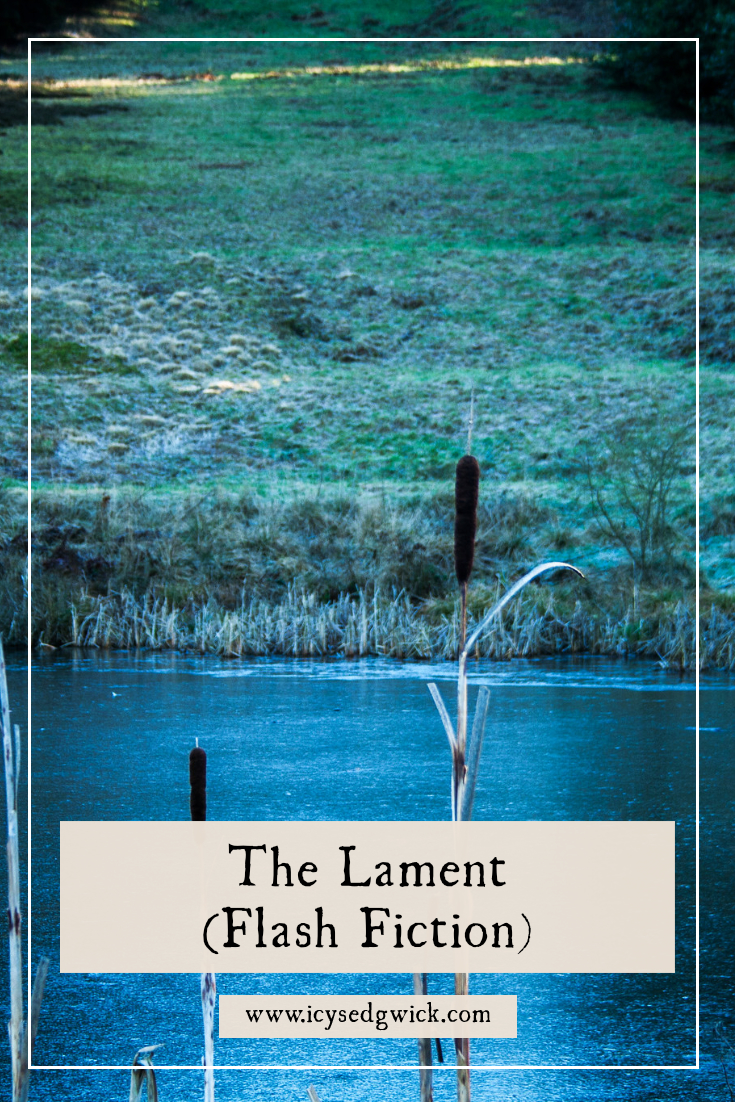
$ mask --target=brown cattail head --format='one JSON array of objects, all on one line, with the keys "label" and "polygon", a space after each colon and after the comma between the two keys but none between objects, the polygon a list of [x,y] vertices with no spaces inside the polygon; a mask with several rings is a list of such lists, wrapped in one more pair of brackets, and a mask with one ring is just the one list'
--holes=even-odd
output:
[{"label": "brown cattail head", "polygon": [[456,575],[460,585],[467,583],[473,567],[479,488],[480,469],[476,457],[466,454],[459,461],[456,468],[455,501],[454,555]]},{"label": "brown cattail head", "polygon": [[201,747],[195,747],[190,753],[189,759],[190,799],[190,812],[192,821],[206,821],[206,753]]}]

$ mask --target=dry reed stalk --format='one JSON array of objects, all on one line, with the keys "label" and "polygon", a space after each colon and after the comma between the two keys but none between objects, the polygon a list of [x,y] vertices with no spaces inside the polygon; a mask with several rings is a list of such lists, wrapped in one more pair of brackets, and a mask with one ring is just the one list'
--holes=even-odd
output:
[{"label": "dry reed stalk", "polygon": [[147,1102],[158,1102],[157,1084],[152,1064],[152,1054],[162,1045],[154,1045],[142,1048],[135,1053],[131,1074],[129,1102],[140,1102],[144,1085],[146,1085]]},{"label": "dry reed stalk", "polygon": [[8,905],[10,988],[10,1004],[11,1016],[8,1025],[11,1054],[13,1099],[20,1097],[20,1067],[23,1020],[22,959],[17,807],[17,781],[16,764],[11,732],[9,704],[4,653],[0,641],[0,705],[2,720],[7,827]]},{"label": "dry reed stalk", "polygon": [[214,1102],[214,1015],[216,999],[216,976],[212,973],[201,973],[201,992],[205,1045],[204,1065],[205,1073],[205,1089],[204,1096],[205,1102]]},{"label": "dry reed stalk", "polygon": [[[420,1102],[433,1102],[433,1091],[432,1052],[431,1039],[422,1038],[418,1040],[420,1071]],[[427,975],[423,973],[413,973],[413,980],[414,995],[419,996],[426,995],[428,991]]]},{"label": "dry reed stalk", "polygon": [[18,1102],[27,1102],[30,1084],[29,1059],[32,1063],[33,1051],[39,1023],[40,1013],[49,967],[49,959],[44,957],[40,960],[32,988],[30,1014],[29,1044],[22,1043],[20,1076],[21,1080],[21,1090]]},{"label": "dry reed stalk", "polygon": [[[201,974],[201,991],[204,1037],[204,1069],[205,1083],[204,1098],[205,1102],[214,1102],[214,1014],[216,999],[216,974],[206,972]],[[198,746],[198,738],[197,744],[191,751],[189,757],[190,803],[190,815],[192,821],[206,821],[206,751]]]},{"label": "dry reed stalk", "polygon": [[47,957],[40,961],[31,993],[29,1023],[24,1022],[21,931],[22,921],[20,898],[17,800],[20,760],[20,728],[15,724],[11,737],[10,715],[4,650],[0,638],[0,707],[2,730],[7,822],[8,912],[10,991],[10,1007],[11,1013],[8,1029],[11,1053],[12,1102],[25,1102],[28,1096],[30,1077],[29,1067],[38,1027],[41,1006],[49,965]]}]

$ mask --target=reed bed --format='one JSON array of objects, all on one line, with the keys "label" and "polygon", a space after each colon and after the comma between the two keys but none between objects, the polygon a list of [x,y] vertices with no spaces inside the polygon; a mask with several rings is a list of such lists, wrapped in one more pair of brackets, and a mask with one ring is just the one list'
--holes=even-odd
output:
[{"label": "reed bed", "polygon": [[[243,593],[238,609],[226,609],[214,600],[177,606],[151,593],[138,598],[127,590],[102,596],[85,595],[72,606],[71,631],[63,646],[114,648],[144,648],[215,654],[224,657],[269,656],[353,658],[379,656],[401,659],[457,660],[462,617],[459,599],[451,613],[432,614],[431,605],[416,605],[404,591],[387,595],[361,590],[354,595],[342,594],[334,601],[318,602],[315,595],[292,588],[277,602]],[[501,660],[567,654],[652,657],[668,669],[691,670],[695,660],[694,612],[682,601],[653,617],[639,616],[630,608],[622,618],[589,613],[579,601],[570,616],[559,612],[553,591],[536,590],[523,596],[484,634],[473,649],[474,657]],[[735,618],[713,606],[701,619],[701,666],[735,670]],[[469,611],[467,632],[471,633],[480,620]]]},{"label": "reed bed", "polygon": [[719,609],[714,603],[706,616],[700,618],[700,665],[702,669],[711,668],[731,671],[735,670],[735,618]]},{"label": "reed bed", "polygon": [[[360,489],[351,499],[343,493],[302,489],[298,494],[214,492],[204,500],[189,493],[174,495],[39,492],[36,496],[32,543],[33,643],[134,646],[212,651],[225,654],[378,655],[456,659],[459,635],[457,589],[451,554],[450,493],[446,485],[403,494]],[[534,587],[482,643],[482,651],[498,658],[563,653],[645,655],[680,669],[694,663],[693,572],[683,543],[670,563],[660,563],[647,579],[637,581],[622,552],[612,553],[581,515],[563,515],[520,493],[495,491],[478,503],[477,546],[467,610],[476,618],[497,599],[497,588],[520,576],[532,562],[565,557],[579,564],[587,578],[582,586]],[[7,645],[24,645],[27,602],[25,503],[21,494],[0,494],[0,626]],[[735,610],[732,594],[714,567],[702,575],[701,655],[705,667],[732,669]],[[726,549],[733,518],[724,507],[708,520],[707,538]]]}]

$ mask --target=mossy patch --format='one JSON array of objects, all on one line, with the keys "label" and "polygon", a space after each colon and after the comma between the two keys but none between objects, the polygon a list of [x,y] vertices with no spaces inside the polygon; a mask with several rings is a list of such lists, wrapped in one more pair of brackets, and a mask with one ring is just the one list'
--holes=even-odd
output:
[{"label": "mossy patch", "polygon": [[[106,357],[78,342],[33,335],[31,339],[31,364],[33,374],[43,373],[47,375],[92,372],[97,373],[136,374],[138,370],[135,366],[128,363],[121,357]],[[3,357],[12,367],[25,371],[28,363],[28,339],[26,334],[18,334],[4,341],[2,347]]]},{"label": "mossy patch", "polygon": [[27,188],[17,173],[0,171],[0,224],[14,226],[25,224],[28,203],[27,198]]}]

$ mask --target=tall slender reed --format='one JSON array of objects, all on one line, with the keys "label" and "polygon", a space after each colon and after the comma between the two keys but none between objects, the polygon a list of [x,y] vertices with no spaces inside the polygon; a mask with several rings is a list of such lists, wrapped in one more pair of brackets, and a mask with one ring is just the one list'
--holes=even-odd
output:
[{"label": "tall slender reed", "polygon": [[[480,471],[478,460],[469,453],[474,417],[474,394],[470,409],[468,432],[468,453],[459,460],[456,467],[455,484],[454,562],[461,593],[461,616],[459,646],[460,655],[464,651],[467,629],[467,589],[474,562]],[[450,735],[453,755],[452,818],[458,822],[462,817],[462,800],[459,787],[464,784],[467,773],[465,762],[466,724],[466,703],[464,733],[460,736],[459,719],[456,746]],[[469,1061],[469,1038],[455,1038],[458,1102],[470,1102]],[[431,1072],[423,1069],[431,1064],[431,1040],[421,1039],[419,1043],[419,1061],[421,1065],[421,1102],[431,1102]],[[468,973],[455,973],[455,995],[468,995]],[[414,993],[418,995],[427,992],[427,976],[414,973]],[[487,709],[486,700],[482,712],[482,728],[474,742],[476,749],[475,755],[477,765]],[[451,731],[451,724],[437,689],[434,695],[447,730]]]},{"label": "tall slender reed", "polygon": [[[205,1083],[204,1102],[214,1102],[214,1013],[216,998],[216,978],[214,973],[201,973],[201,993],[205,1048],[204,1063]],[[198,738],[196,745],[191,751],[189,759],[190,801],[190,813],[192,821],[206,821],[206,751],[198,746]]]},{"label": "tall slender reed", "polygon": [[4,654],[0,639],[0,706],[2,730],[7,822],[8,908],[10,999],[10,1019],[8,1029],[11,1052],[12,1102],[27,1102],[30,1080],[29,1066],[39,1022],[40,1012],[49,966],[48,958],[41,958],[32,988],[28,1021],[24,1020],[22,964],[22,918],[20,902],[18,819],[17,801],[20,760],[20,728],[15,724],[11,733],[9,702]]},{"label": "tall slender reed", "polygon": [[[471,820],[476,783],[489,703],[489,691],[484,687],[480,688],[471,735],[468,745],[467,657],[485,630],[511,599],[531,581],[546,571],[568,569],[581,576],[581,572],[568,564],[559,562],[545,563],[535,568],[514,584],[486,615],[467,640],[467,588],[474,560],[480,470],[477,460],[468,454],[460,459],[456,468],[454,549],[456,575],[461,588],[462,607],[460,635],[457,695],[457,721],[455,730],[436,684],[432,683],[428,686],[438,710],[449,741],[452,754],[452,818],[455,822]],[[458,1102],[470,1102],[470,1058],[468,1038],[456,1038]],[[468,973],[456,973],[455,978],[455,995],[467,995],[469,990]],[[468,453],[471,443],[473,413],[471,409],[468,437]]]}]

